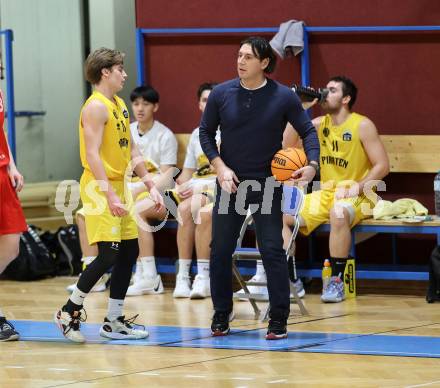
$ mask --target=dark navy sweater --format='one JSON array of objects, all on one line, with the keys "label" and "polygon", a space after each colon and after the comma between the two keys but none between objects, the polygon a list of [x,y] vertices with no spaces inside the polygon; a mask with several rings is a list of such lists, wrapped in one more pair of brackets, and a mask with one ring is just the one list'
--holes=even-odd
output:
[{"label": "dark navy sweater", "polygon": [[[275,153],[282,148],[283,131],[289,121],[301,137],[308,160],[319,161],[319,143],[316,131],[308,116],[303,109],[300,101],[294,92],[287,87],[268,78],[265,86],[255,90],[248,90],[242,87],[238,78],[220,84],[213,89],[209,96],[205,110],[201,120],[199,135],[202,148],[210,161],[219,156],[229,168],[233,170],[240,179],[261,178],[271,176],[270,164]],[[215,138],[216,131],[219,126],[221,133],[220,154],[218,151]]]}]

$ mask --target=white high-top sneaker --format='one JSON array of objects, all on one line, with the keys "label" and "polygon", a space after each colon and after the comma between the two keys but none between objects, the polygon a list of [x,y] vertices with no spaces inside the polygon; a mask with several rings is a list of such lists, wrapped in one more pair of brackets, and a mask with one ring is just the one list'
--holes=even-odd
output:
[{"label": "white high-top sneaker", "polygon": [[210,296],[211,295],[210,288],[210,278],[202,275],[196,275],[192,287],[190,294],[190,298],[193,299],[203,299]]},{"label": "white high-top sneaker", "polygon": [[173,295],[174,298],[188,298],[190,295],[191,290],[190,287],[191,281],[189,275],[179,275],[179,273],[176,277],[176,283]]},{"label": "white high-top sneaker", "polygon": [[126,296],[137,296],[147,294],[160,294],[164,292],[163,284],[160,275],[152,276],[144,275],[140,278],[136,278],[136,273],[135,276],[134,283],[128,288]]}]

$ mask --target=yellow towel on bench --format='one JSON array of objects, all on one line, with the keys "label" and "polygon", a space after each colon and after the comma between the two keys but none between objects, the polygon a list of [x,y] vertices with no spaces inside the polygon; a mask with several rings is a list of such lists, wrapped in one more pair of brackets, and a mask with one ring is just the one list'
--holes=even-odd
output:
[{"label": "yellow towel on bench", "polygon": [[410,218],[416,216],[424,216],[428,214],[428,209],[424,207],[421,203],[416,200],[407,198],[397,200],[394,202],[382,200],[378,201],[376,205],[373,210],[373,215],[374,219],[379,220],[388,220],[394,218]]}]

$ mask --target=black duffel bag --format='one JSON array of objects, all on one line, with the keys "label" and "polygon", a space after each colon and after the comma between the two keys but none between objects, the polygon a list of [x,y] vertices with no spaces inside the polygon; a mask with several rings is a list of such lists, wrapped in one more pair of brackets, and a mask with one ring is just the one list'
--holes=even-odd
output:
[{"label": "black duffel bag", "polygon": [[20,239],[19,254],[7,267],[4,272],[4,276],[11,280],[27,281],[40,279],[55,276],[56,274],[56,260],[42,241],[39,236],[37,227],[29,225],[27,231],[21,234]]}]

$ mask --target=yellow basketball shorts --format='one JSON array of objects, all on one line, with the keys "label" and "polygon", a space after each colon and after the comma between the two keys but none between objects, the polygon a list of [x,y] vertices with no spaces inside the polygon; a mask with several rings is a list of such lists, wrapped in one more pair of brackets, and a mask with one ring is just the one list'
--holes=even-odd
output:
[{"label": "yellow basketball shorts", "polygon": [[[312,231],[322,224],[329,221],[330,211],[335,203],[335,191],[331,190],[317,190],[305,196],[304,204],[300,214],[302,220],[305,225],[300,225],[300,232],[305,235],[309,235]],[[350,226],[353,227],[361,221],[372,216],[372,211],[374,204],[363,194],[360,196],[344,199],[337,201],[343,207],[347,208],[350,213],[352,221]]]},{"label": "yellow basketball shorts", "polygon": [[124,181],[109,181],[111,185],[123,204],[128,204],[129,214],[123,217],[117,217],[112,215],[108,206],[107,200],[100,190],[97,182],[92,174],[84,172],[80,181],[80,192],[83,205],[83,211],[89,244],[106,241],[107,242],[119,242],[122,240],[134,239],[138,237],[137,225],[133,217],[133,212],[132,199],[125,196]]}]

